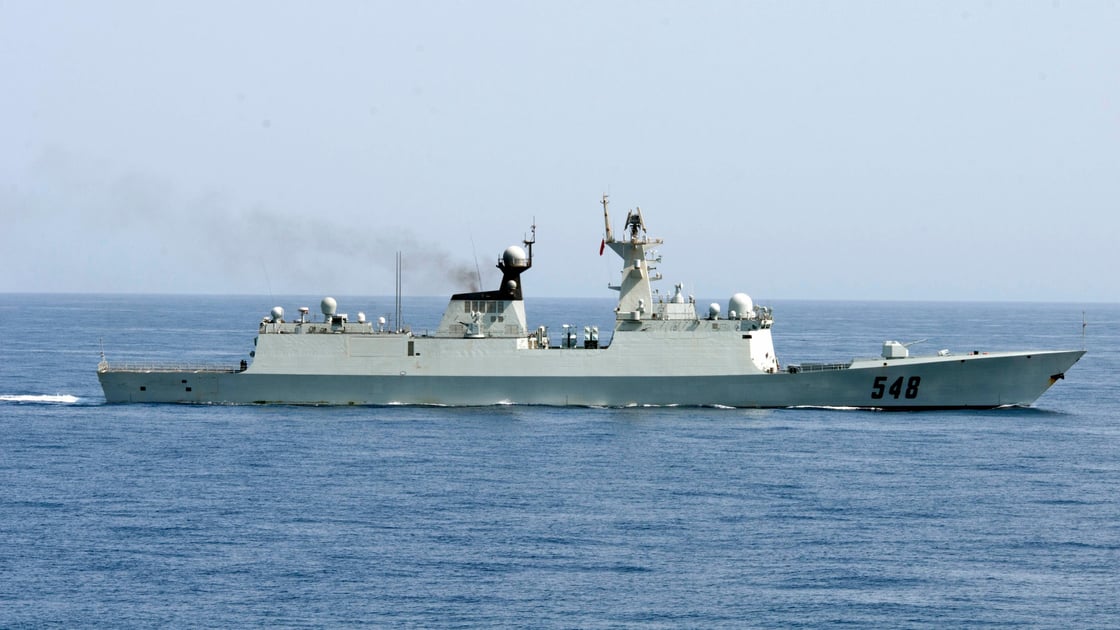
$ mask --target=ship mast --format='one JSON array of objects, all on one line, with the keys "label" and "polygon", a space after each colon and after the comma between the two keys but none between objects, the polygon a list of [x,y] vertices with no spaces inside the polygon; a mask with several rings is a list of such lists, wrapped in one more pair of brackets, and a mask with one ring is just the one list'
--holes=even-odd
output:
[{"label": "ship mast", "polygon": [[656,255],[650,248],[662,243],[661,239],[652,238],[648,236],[640,208],[636,208],[627,212],[624,229],[628,236],[624,236],[622,240],[615,240],[610,225],[608,205],[610,200],[605,193],[601,202],[604,210],[604,225],[606,233],[602,247],[608,247],[623,260],[619,285],[608,284],[608,287],[619,291],[619,300],[616,312],[617,319],[636,321],[648,318],[653,307],[653,297],[650,282],[654,280],[660,280],[661,276],[650,263],[658,262]]},{"label": "ship mast", "polygon": [[532,247],[536,240],[535,233],[536,230],[535,217],[531,226],[531,237],[527,238],[523,238],[523,243],[527,248],[529,267],[531,267],[532,261]]},{"label": "ship mast", "polygon": [[613,236],[609,218],[608,206],[609,204],[609,194],[603,194],[601,202],[604,212],[605,234],[604,242],[613,242]]}]

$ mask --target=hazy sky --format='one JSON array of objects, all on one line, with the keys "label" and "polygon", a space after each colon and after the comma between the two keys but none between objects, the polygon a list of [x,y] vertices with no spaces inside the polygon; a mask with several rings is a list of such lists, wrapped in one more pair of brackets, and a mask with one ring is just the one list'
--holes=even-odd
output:
[{"label": "hazy sky", "polygon": [[492,266],[506,245],[519,242],[536,219],[535,267],[524,277],[527,296],[607,296],[620,264],[609,252],[600,259],[601,193],[610,192],[615,226],[639,204],[652,234],[664,238],[663,291],[680,281],[696,296],[721,297],[740,290],[766,298],[1120,301],[1120,3],[1115,1],[865,2],[84,2],[0,0],[0,250],[4,258],[0,291],[392,294],[394,252],[404,251],[406,292],[429,295],[469,289],[477,258],[487,289],[499,280]]}]

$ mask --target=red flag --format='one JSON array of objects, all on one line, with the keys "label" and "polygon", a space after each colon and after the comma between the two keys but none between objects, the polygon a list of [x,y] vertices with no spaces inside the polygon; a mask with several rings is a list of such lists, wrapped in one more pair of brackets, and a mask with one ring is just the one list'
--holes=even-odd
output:
[{"label": "red flag", "polygon": [[605,248],[605,237],[601,242],[599,253],[600,256],[602,256]]}]

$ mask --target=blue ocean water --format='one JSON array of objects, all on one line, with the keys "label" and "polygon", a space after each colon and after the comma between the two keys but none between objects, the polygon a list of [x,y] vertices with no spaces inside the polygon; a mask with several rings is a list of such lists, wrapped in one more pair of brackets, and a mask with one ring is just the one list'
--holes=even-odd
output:
[{"label": "blue ocean water", "polygon": [[[0,295],[0,611],[0,626],[134,627],[138,626],[667,627],[822,627],[1007,626],[1118,627],[1120,615],[1120,305],[775,302],[775,341],[783,364],[876,355],[883,339],[921,340],[923,352],[1081,347],[1084,309],[1086,357],[1033,408],[959,412],[883,413],[862,411],[651,408],[341,408],[233,406],[104,405],[94,372],[102,343],[111,360],[176,359],[235,364],[249,352],[256,324],[272,305],[317,307],[318,297],[103,296]],[[611,327],[609,300],[528,300],[532,324]],[[416,331],[436,326],[443,299],[406,300],[404,312]],[[343,310],[376,316],[392,310],[392,299],[338,298]]]}]

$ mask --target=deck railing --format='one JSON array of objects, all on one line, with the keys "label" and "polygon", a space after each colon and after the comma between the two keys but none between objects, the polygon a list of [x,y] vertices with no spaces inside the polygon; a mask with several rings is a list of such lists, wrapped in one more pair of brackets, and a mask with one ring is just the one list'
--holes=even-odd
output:
[{"label": "deck railing", "polygon": [[99,371],[104,372],[202,372],[219,373],[240,372],[241,368],[234,366],[217,365],[213,364],[183,363],[126,362],[111,362],[103,361],[98,366]]},{"label": "deck railing", "polygon": [[802,372],[816,372],[842,370],[850,368],[850,363],[821,363],[817,364],[809,363],[797,365],[792,365],[788,368],[791,373]]}]

